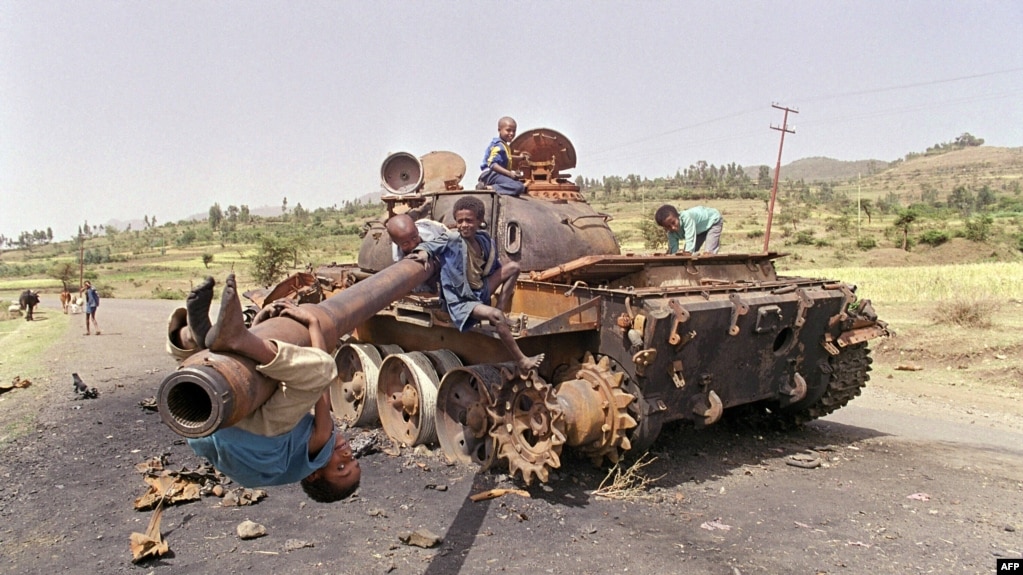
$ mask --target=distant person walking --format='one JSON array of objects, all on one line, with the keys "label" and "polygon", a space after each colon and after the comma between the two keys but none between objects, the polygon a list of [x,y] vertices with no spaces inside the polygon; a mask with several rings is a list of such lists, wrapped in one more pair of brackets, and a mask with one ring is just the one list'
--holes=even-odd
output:
[{"label": "distant person walking", "polygon": [[665,229],[668,242],[668,254],[676,254],[682,244],[683,252],[692,253],[701,252],[714,254],[718,253],[720,245],[720,238],[723,228],[723,219],[719,211],[713,208],[701,206],[697,206],[687,209],[680,213],[674,206],[666,204],[659,207],[655,213],[655,220],[657,225]]},{"label": "distant person walking", "polygon": [[86,330],[85,335],[90,335],[91,331],[90,326],[95,327],[96,336],[101,334],[95,315],[100,302],[100,298],[90,281],[86,280],[81,291],[84,295],[85,299],[85,308]]}]

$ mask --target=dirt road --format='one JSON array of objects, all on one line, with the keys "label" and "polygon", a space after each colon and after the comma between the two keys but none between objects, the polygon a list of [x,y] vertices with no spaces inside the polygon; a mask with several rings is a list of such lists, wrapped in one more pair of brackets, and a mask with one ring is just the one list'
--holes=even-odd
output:
[{"label": "dirt road", "polygon": [[[761,573],[995,573],[995,557],[1023,555],[1023,417],[992,411],[963,413],[924,398],[897,396],[873,380],[864,396],[830,418],[788,434],[751,432],[722,424],[701,433],[685,427],[667,429],[650,452],[657,459],[643,471],[657,482],[641,501],[604,500],[592,494],[606,473],[570,457],[548,485],[528,488],[530,498],[512,494],[475,504],[467,496],[491,487],[523,487],[499,474],[476,474],[473,469],[447,465],[439,451],[390,455],[377,451],[363,458],[363,485],[357,498],[329,506],[309,501],[297,486],[269,489],[269,496],[254,506],[225,508],[216,497],[167,508],[161,529],[172,554],[155,561],[133,566],[128,545],[130,532],[144,532],[151,513],[134,511],[131,504],[146,488],[134,464],[165,453],[172,469],[201,463],[180,438],[138,403],[153,394],[175,363],[163,353],[163,322],[174,301],[105,300],[99,317],[104,335],[85,337],[75,324],[48,358],[51,378],[34,382],[35,393],[22,390],[0,395],[0,417],[8,430],[17,421],[30,422],[27,434],[0,433],[0,573],[249,573],[253,574],[380,573],[437,574],[468,573],[702,573],[727,575]],[[441,545],[428,549],[402,544],[399,533],[423,528],[443,537]],[[99,399],[75,401],[71,386],[72,371],[99,390]],[[267,536],[243,542],[234,530],[246,518],[266,526]],[[792,466],[793,457],[823,463],[812,469]],[[44,306],[40,317],[61,312]]]}]

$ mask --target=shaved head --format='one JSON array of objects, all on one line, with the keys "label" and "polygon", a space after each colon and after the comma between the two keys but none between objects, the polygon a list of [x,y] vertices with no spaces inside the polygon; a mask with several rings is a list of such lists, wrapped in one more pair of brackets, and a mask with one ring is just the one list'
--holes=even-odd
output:
[{"label": "shaved head", "polygon": [[403,253],[408,254],[421,243],[419,233],[414,221],[408,214],[399,214],[392,217],[386,222],[385,226],[392,242],[397,245]]}]

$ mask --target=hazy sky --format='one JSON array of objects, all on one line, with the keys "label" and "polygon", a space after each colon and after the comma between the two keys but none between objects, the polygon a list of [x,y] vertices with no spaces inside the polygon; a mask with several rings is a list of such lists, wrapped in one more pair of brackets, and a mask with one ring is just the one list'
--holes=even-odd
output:
[{"label": "hazy sky", "polygon": [[892,160],[968,132],[995,146],[1023,146],[1023,3],[1019,1],[561,2],[468,2],[192,1],[0,0],[0,235],[51,227],[57,240],[69,239],[84,220],[92,226],[150,215],[162,223],[205,212],[212,204],[262,206],[330,206],[379,189],[380,163],[391,152],[455,151],[467,161],[466,187],[473,186],[482,154],[502,114],[514,116],[522,129],[548,126],[567,135],[577,148],[578,166],[571,174],[667,176],[701,159],[713,163],[776,164],[782,115],[771,103],[794,107],[782,163],[806,157]]}]

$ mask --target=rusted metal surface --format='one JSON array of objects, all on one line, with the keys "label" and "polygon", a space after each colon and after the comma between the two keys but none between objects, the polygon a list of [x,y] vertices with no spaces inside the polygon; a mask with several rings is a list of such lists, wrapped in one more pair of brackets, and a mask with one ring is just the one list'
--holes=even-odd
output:
[{"label": "rusted metal surface", "polygon": [[[158,393],[158,407],[164,422],[178,433],[187,437],[201,437],[238,422],[265,402],[277,387],[276,383],[258,373],[253,362],[237,356],[204,350],[186,359],[176,371],[165,378]],[[318,304],[304,304],[314,313],[323,329],[325,341],[334,342],[427,279],[432,273],[432,266],[425,266],[410,260],[404,260],[384,271],[357,283],[333,297]],[[289,318],[277,317],[258,324],[251,329],[253,333],[264,339],[274,339],[303,346],[310,345],[307,328]]]},{"label": "rusted metal surface", "polygon": [[[359,306],[365,311],[378,304],[380,311],[351,324],[359,345],[397,345],[409,352],[455,355],[463,366],[430,362],[438,380],[435,427],[439,444],[452,461],[488,466],[501,460],[526,482],[547,480],[550,470],[559,467],[563,449],[574,449],[597,463],[618,461],[625,452],[648,448],[666,422],[685,420],[700,428],[717,423],[738,406],[780,421],[799,423],[826,415],[854,398],[869,378],[870,360],[866,342],[890,334],[867,300],[858,300],[854,286],[831,279],[778,276],[773,262],[784,254],[624,255],[608,225],[610,217],[593,209],[565,171],[575,165],[575,151],[568,139],[551,129],[525,130],[512,143],[513,153],[529,152],[531,159],[513,168],[522,171],[528,192],[519,197],[500,196],[489,190],[456,191],[436,184],[420,193],[389,196],[385,201],[388,215],[404,208],[428,206],[423,216],[453,226],[452,207],[459,197],[469,194],[484,201],[485,229],[494,237],[501,260],[518,262],[521,271],[507,316],[518,345],[525,355],[546,354],[538,369],[521,374],[491,325],[478,325],[463,333],[454,327],[437,297],[406,296],[388,306],[382,300]],[[369,223],[357,263],[316,269],[317,280],[345,293],[403,264],[392,263],[390,241],[380,221]],[[404,443],[426,426],[423,384],[405,370],[378,399],[388,404]]]}]

